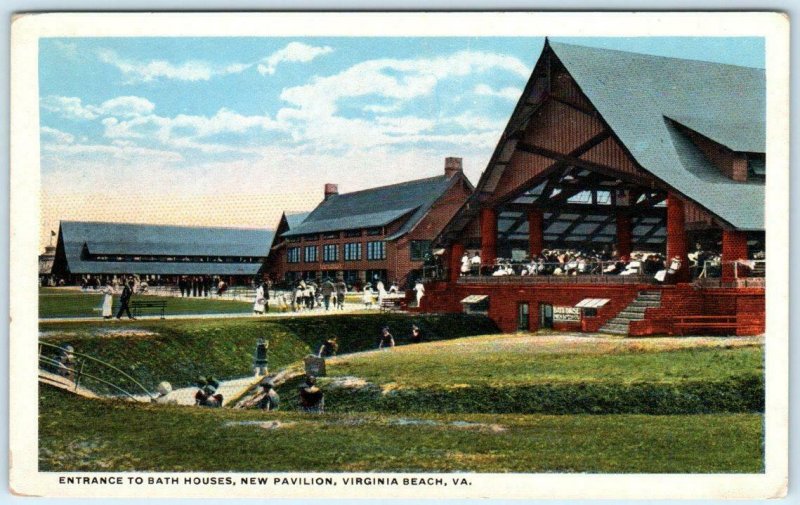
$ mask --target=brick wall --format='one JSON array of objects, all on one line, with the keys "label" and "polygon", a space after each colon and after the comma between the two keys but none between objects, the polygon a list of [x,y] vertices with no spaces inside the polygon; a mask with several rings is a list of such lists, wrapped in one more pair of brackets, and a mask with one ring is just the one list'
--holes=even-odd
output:
[{"label": "brick wall", "polygon": [[678,316],[705,315],[738,315],[739,327],[735,333],[742,335],[758,334],[764,332],[765,306],[763,289],[751,288],[697,290],[689,284],[656,286],[648,285],[620,285],[616,286],[583,284],[577,285],[501,285],[479,284],[462,285],[457,283],[437,282],[426,287],[427,296],[423,300],[421,311],[427,312],[463,312],[460,301],[469,295],[489,295],[489,315],[503,332],[516,332],[518,325],[518,304],[526,301],[529,305],[531,332],[539,328],[539,304],[544,303],[556,306],[573,306],[585,298],[606,298],[611,300],[598,310],[596,317],[583,318],[582,323],[568,323],[554,324],[554,330],[595,332],[634,300],[640,290],[661,290],[661,307],[646,309],[644,320],[631,322],[630,336],[639,336],[676,333],[672,325]]}]

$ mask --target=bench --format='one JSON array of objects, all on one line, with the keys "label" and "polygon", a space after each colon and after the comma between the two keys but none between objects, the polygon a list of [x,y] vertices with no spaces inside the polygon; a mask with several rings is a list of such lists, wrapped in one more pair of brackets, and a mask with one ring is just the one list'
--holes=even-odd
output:
[{"label": "bench", "polygon": [[737,316],[733,315],[723,315],[719,316],[707,315],[702,316],[677,316],[677,321],[673,324],[674,328],[679,330],[682,336],[685,330],[690,329],[731,329],[736,330],[738,326]]},{"label": "bench", "polygon": [[379,307],[381,311],[387,311],[400,310],[404,309],[406,304],[404,295],[399,295],[395,296],[387,296],[382,299]]},{"label": "bench", "polygon": [[155,309],[160,311],[160,318],[165,320],[165,310],[167,302],[166,300],[133,300],[129,306],[131,310],[134,317],[139,317],[141,309]]}]

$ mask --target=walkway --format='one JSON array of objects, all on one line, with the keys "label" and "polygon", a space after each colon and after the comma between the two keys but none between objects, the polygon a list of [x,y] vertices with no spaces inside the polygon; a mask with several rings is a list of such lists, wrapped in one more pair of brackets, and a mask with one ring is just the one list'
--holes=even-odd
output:
[{"label": "walkway", "polygon": [[[275,310],[263,315],[256,315],[251,312],[247,313],[175,314],[167,314],[163,319],[170,320],[201,319],[232,318],[247,318],[258,319],[288,317],[321,316],[355,313],[365,311],[364,305],[359,303],[345,303],[344,309],[338,310],[324,310],[324,308],[318,308],[294,312],[289,311],[281,312]],[[98,322],[107,321],[102,318],[97,316],[83,316],[79,317],[40,318],[38,321],[48,323],[71,322],[79,322],[94,321]],[[137,320],[144,321],[161,320],[162,318],[158,315],[145,315],[137,317]],[[119,321],[113,318],[108,320],[108,324],[131,321],[125,317]],[[377,309],[373,309],[369,312],[377,312]]]}]

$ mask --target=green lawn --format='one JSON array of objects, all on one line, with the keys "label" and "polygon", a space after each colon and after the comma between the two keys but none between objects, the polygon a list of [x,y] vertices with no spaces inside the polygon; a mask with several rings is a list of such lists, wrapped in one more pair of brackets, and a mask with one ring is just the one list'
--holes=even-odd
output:
[{"label": "green lawn", "polygon": [[[97,293],[51,288],[42,288],[39,293],[39,318],[87,317],[101,318],[100,308],[102,304],[103,295]],[[167,301],[165,313],[170,315],[187,314],[217,314],[248,313],[252,312],[252,302],[225,300],[219,300],[212,297],[204,298],[184,298],[143,295],[135,295],[132,300],[141,300],[154,301],[163,300]],[[113,302],[114,316],[118,307],[120,297],[116,295]],[[158,315],[151,309],[144,309],[149,311],[144,315]]]},{"label": "green lawn", "polygon": [[675,416],[611,415],[580,416],[447,414],[381,415],[370,413],[327,414],[315,416],[291,412],[267,412],[159,406],[83,399],[44,386],[40,388],[39,432],[40,436],[39,468],[43,471],[329,471],[340,472],[398,471],[541,472],[733,473],[763,472],[762,415],[738,414]]},{"label": "green lawn", "polygon": [[[491,335],[403,347],[336,358],[328,362],[327,377],[320,379],[330,411],[377,411],[391,413],[419,412],[526,413],[565,414],[698,414],[728,412],[764,412],[763,347],[756,338],[692,338],[622,339],[549,335]],[[289,404],[297,401],[297,388],[301,378],[284,385],[280,390]]]},{"label": "green lawn", "polygon": [[492,386],[536,383],[589,382],[635,383],[643,381],[676,382],[691,380],[717,380],[749,374],[763,374],[763,347],[754,343],[719,338],[715,339],[600,339],[581,337],[566,339],[562,336],[488,335],[421,345],[398,347],[390,351],[380,351],[354,356],[341,356],[330,362],[327,374],[333,376],[356,376],[379,384],[392,383],[400,387],[422,387],[459,384],[478,386]]}]

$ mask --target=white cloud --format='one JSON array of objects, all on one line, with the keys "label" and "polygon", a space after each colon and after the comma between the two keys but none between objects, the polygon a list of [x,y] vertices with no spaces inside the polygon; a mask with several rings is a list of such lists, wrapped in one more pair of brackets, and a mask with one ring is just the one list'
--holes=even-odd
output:
[{"label": "white cloud", "polygon": [[371,112],[379,114],[385,114],[398,111],[403,106],[399,102],[391,105],[383,105],[373,104],[364,106],[362,110],[366,112]]},{"label": "white cloud", "polygon": [[258,72],[262,75],[273,75],[278,65],[284,62],[293,62],[306,63],[311,61],[319,56],[327,54],[334,50],[328,46],[313,46],[298,42],[291,42],[286,46],[274,52],[270,55],[259,62],[257,66]]},{"label": "white cloud", "polygon": [[177,64],[172,63],[165,60],[137,61],[124,59],[113,51],[104,49],[97,52],[100,61],[115,66],[125,75],[129,78],[128,84],[140,82],[149,82],[160,79],[167,79],[183,81],[206,81],[215,76],[239,73],[253,65],[236,63],[225,66],[215,66],[205,61],[197,60],[192,60]]},{"label": "white cloud", "polygon": [[74,135],[52,128],[43,125],[40,130],[43,142],[58,144],[70,144],[74,143],[75,139]]},{"label": "white cloud", "polygon": [[110,115],[128,117],[132,117],[139,116],[151,113],[155,109],[155,105],[147,99],[134,96],[121,96],[103,102],[100,106],[94,109],[101,115]]},{"label": "white cloud", "polygon": [[[319,148],[349,148],[353,150],[383,145],[395,145],[409,142],[438,141],[463,145],[471,137],[445,135],[425,136],[422,131],[433,128],[429,120],[412,120],[406,117],[389,121],[383,115],[371,120],[341,117],[338,113],[339,101],[355,98],[374,97],[393,100],[394,105],[368,104],[361,108],[366,112],[384,114],[398,110],[407,102],[433,93],[437,85],[444,80],[480,73],[502,71],[526,78],[530,70],[517,58],[500,54],[476,51],[462,51],[447,56],[416,59],[376,59],[358,63],[334,75],[314,78],[307,84],[284,89],[279,97],[292,106],[281,109],[276,115],[277,120],[291,129],[293,139],[299,142],[305,141]],[[483,127],[474,130],[488,130]],[[481,143],[486,139],[480,136]]]},{"label": "white cloud", "polygon": [[506,87],[499,90],[495,90],[491,87],[485,84],[479,84],[473,89],[474,93],[478,95],[498,97],[514,101],[516,101],[520,98],[521,90],[514,87]]},{"label": "white cloud", "polygon": [[466,112],[462,114],[443,119],[443,122],[456,124],[463,129],[477,131],[490,131],[500,133],[507,123],[503,120],[491,119],[483,115],[472,112]]},{"label": "white cloud", "polygon": [[43,109],[54,112],[67,119],[86,120],[94,120],[98,115],[90,108],[84,107],[80,98],[75,97],[51,96],[41,98],[40,104]]},{"label": "white cloud", "polygon": [[107,100],[99,105],[83,104],[81,99],[77,97],[51,96],[43,97],[41,101],[41,107],[46,110],[54,112],[67,119],[86,120],[93,120],[105,116],[113,115],[125,117],[135,117],[150,113],[155,109],[155,105],[145,98],[133,96],[122,96]]}]

